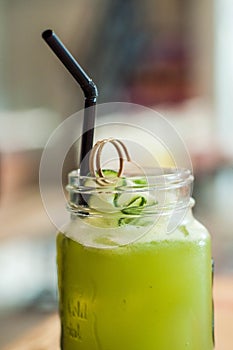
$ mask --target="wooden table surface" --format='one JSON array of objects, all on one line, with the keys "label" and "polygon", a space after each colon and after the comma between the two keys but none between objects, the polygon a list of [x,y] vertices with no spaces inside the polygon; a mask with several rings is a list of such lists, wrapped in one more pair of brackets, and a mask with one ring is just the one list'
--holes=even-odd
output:
[{"label": "wooden table surface", "polygon": [[[215,316],[215,337],[216,343],[215,350],[233,350],[233,276],[229,277],[215,277],[214,290]],[[10,345],[4,348],[3,350],[59,350],[59,320],[57,315],[54,315],[24,336]]]}]

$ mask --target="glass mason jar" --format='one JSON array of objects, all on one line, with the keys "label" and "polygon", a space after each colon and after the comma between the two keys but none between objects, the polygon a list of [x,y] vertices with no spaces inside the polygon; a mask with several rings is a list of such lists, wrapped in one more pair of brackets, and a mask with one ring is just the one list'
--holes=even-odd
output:
[{"label": "glass mason jar", "polygon": [[68,208],[71,213],[71,221],[57,237],[57,254],[60,316],[61,322],[61,349],[66,350],[188,350],[212,350],[214,346],[212,332],[212,288],[211,245],[209,233],[192,215],[194,200],[190,198],[193,177],[188,170],[163,169],[156,174],[156,170],[148,171],[145,176],[130,176],[112,179],[110,175],[111,180],[81,177],[78,171],[74,171],[69,174],[69,201]]}]

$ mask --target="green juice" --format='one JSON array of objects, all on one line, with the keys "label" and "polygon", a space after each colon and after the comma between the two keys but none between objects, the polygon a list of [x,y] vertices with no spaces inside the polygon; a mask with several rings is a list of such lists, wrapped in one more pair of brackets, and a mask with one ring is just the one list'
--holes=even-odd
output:
[{"label": "green juice", "polygon": [[57,253],[60,307],[60,314],[62,327],[61,346],[63,350],[207,350],[213,350],[212,329],[212,303],[211,258],[210,239],[206,230],[199,224],[196,234],[180,232],[176,234],[156,236],[156,228],[154,234],[154,239],[142,240],[123,246],[104,249],[85,246],[64,234],[59,233],[57,239]]}]

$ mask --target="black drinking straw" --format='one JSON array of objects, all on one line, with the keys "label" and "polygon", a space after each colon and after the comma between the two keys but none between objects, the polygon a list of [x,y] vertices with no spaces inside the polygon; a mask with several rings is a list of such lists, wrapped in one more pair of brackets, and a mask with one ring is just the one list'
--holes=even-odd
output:
[{"label": "black drinking straw", "polygon": [[80,175],[84,176],[88,174],[89,170],[89,153],[93,146],[94,131],[96,111],[96,104],[98,93],[97,88],[95,84],[77,62],[61,41],[52,30],[48,29],[43,32],[42,35],[43,38],[52,50],[78,83],[83,91],[85,98],[85,105],[83,127],[83,131],[81,143],[80,164]]}]

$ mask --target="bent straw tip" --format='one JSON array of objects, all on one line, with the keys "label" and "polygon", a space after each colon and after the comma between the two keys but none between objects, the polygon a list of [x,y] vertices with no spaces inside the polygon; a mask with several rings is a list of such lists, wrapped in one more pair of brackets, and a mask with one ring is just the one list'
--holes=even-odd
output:
[{"label": "bent straw tip", "polygon": [[48,29],[42,32],[42,37],[45,41],[46,40],[52,36],[53,34],[53,30],[49,29]]}]

